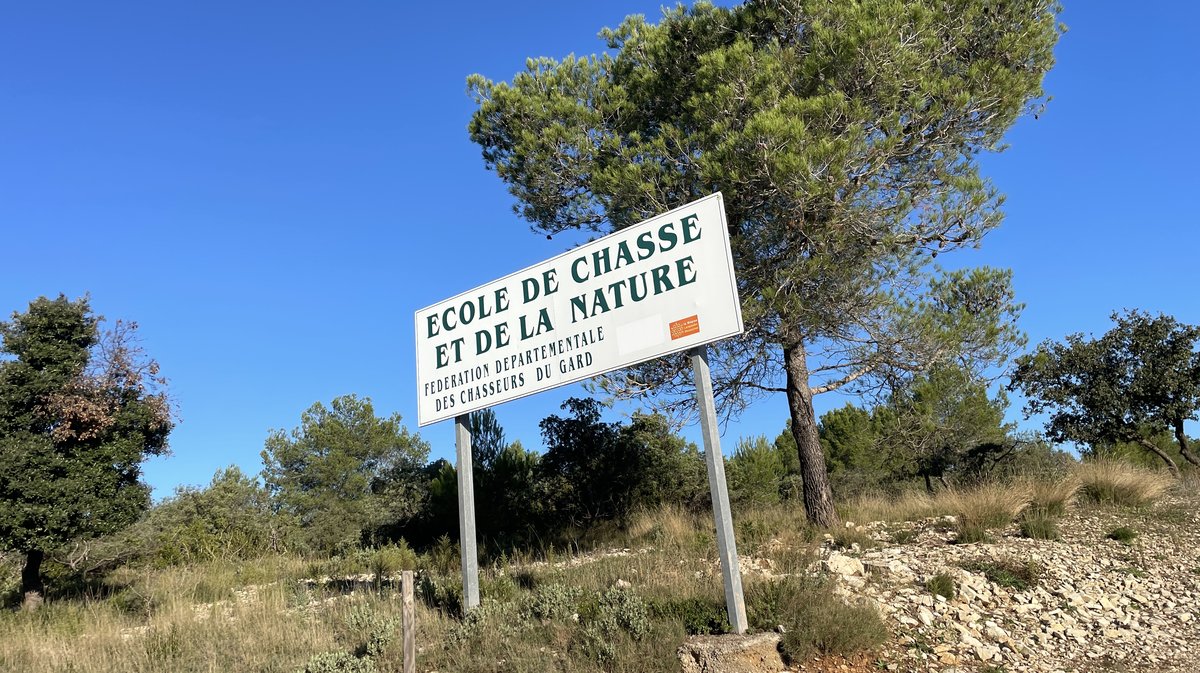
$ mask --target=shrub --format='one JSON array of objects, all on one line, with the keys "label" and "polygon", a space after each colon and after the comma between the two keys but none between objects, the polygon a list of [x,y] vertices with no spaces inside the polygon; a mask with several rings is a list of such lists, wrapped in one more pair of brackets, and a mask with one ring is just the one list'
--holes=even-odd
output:
[{"label": "shrub", "polygon": [[415,570],[417,566],[417,555],[408,545],[406,541],[402,539],[394,543],[386,545],[375,550],[371,556],[371,570],[375,574],[377,582],[381,582],[388,576],[404,570]]},{"label": "shrub", "polygon": [[346,618],[347,636],[347,641],[354,641],[354,654],[359,657],[375,657],[380,655],[395,638],[399,625],[399,619],[382,617],[366,606],[360,606],[353,609]]},{"label": "shrub", "polygon": [[333,651],[317,654],[311,657],[303,669],[303,673],[376,673],[377,669],[371,659],[356,657],[345,651]]},{"label": "shrub", "polygon": [[892,542],[896,544],[906,544],[915,540],[919,533],[913,529],[898,529],[900,530],[893,531],[891,535]]},{"label": "shrub", "polygon": [[1120,542],[1129,546],[1138,537],[1139,533],[1132,528],[1125,526],[1121,526],[1110,531],[1105,538]]},{"label": "shrub", "polygon": [[783,652],[792,661],[798,661],[815,653],[830,655],[848,655],[876,648],[887,639],[887,629],[877,610],[865,605],[848,605],[835,595],[832,587],[827,581],[810,578],[787,578],[774,582],[760,582],[753,585],[747,595],[748,616],[754,628],[762,630],[774,629],[778,625],[783,625],[786,630],[782,645]]},{"label": "shrub", "polygon": [[1139,507],[1151,504],[1167,491],[1172,483],[1170,478],[1160,473],[1115,460],[1103,459],[1084,462],[1075,469],[1075,475],[1081,483],[1080,495],[1093,502],[1123,506]]},{"label": "shrub", "polygon": [[645,602],[635,593],[631,589],[614,587],[600,596],[599,602],[600,622],[610,619],[620,628],[626,632],[635,640],[640,640],[650,631],[649,610]]},{"label": "shrub", "polygon": [[576,612],[576,605],[582,593],[580,589],[555,583],[539,586],[526,600],[523,611],[531,617],[543,622],[547,621],[567,619]]},{"label": "shrub", "polygon": [[448,535],[443,534],[421,559],[420,567],[432,573],[447,576],[456,575],[460,563],[459,548],[458,544],[451,541]]},{"label": "shrub", "polygon": [[681,623],[688,635],[714,635],[728,633],[730,629],[724,602],[700,597],[655,601],[650,604],[650,612],[657,619],[668,619]]},{"label": "shrub", "polygon": [[451,615],[462,615],[462,589],[461,580],[450,578],[436,578],[422,572],[417,583],[417,589],[423,601],[432,608],[440,609]]},{"label": "shrub", "polygon": [[941,596],[948,600],[953,600],[957,595],[957,585],[953,577],[946,573],[938,573],[929,579],[926,583],[926,587],[932,594]]}]

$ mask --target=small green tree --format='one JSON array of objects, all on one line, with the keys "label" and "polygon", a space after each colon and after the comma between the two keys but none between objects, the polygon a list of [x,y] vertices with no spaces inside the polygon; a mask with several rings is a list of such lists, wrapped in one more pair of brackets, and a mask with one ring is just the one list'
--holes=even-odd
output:
[{"label": "small green tree", "polygon": [[1002,391],[989,398],[986,382],[978,379],[968,370],[958,367],[938,367],[927,375],[917,378],[894,393],[883,410],[876,414],[883,442],[906,473],[924,478],[927,490],[932,491],[934,479],[947,486],[949,473],[964,473],[967,465],[983,462],[982,453],[1003,451],[1010,427],[1003,419],[1009,401]]},{"label": "small green tree", "polygon": [[538,480],[540,455],[532,451],[527,451],[519,441],[514,441],[502,450],[491,465],[489,483],[492,490],[489,501],[494,509],[492,520],[495,528],[489,533],[501,546],[512,547],[530,543],[542,529],[541,518],[543,508],[539,501]]},{"label": "small green tree", "polygon": [[27,607],[37,606],[44,590],[40,567],[47,551],[72,540],[109,534],[131,523],[149,504],[149,488],[139,480],[144,458],[165,453],[172,424],[164,380],[158,374],[158,366],[136,345],[136,323],[116,322],[111,330],[100,331],[101,318],[92,313],[87,297],[72,301],[61,295],[57,299],[37,298],[24,313],[14,313],[11,322],[0,323],[1,353],[8,358],[0,362],[0,546],[26,555],[21,587]]},{"label": "small green tree", "polygon": [[763,436],[739,439],[733,456],[728,460],[726,467],[731,501],[741,506],[761,506],[779,503],[782,496],[781,492],[787,478],[787,470],[780,452]]},{"label": "small green tree", "polygon": [[[637,15],[602,33],[610,52],[597,57],[535,58],[507,84],[474,75],[468,80],[478,106],[470,124],[471,137],[517,200],[516,210],[544,233],[618,230],[718,190],[723,193],[747,333],[710,348],[714,389],[721,411],[735,414],[764,394],[783,393],[788,401],[809,520],[828,527],[838,522],[817,430],[813,396],[834,390],[870,387],[960,356],[984,366],[1002,360],[1021,343],[1009,274],[993,268],[940,274],[929,257],[976,243],[1001,221],[1000,196],[980,173],[978,155],[999,148],[1003,135],[1019,116],[1037,105],[1059,33],[1056,0],[864,1],[758,0],[727,8],[703,2],[668,10],[657,25]],[[601,386],[618,397],[654,394],[661,406],[686,413],[694,403],[691,371],[683,354],[605,376]]]},{"label": "small green tree", "polygon": [[246,475],[235,465],[217,471],[207,488],[179,487],[172,497],[154,506],[137,525],[144,529],[143,536],[149,538],[145,551],[153,554],[160,563],[172,563],[255,558],[264,554],[281,552],[286,548],[287,526],[273,510],[267,490],[254,478]]},{"label": "small green tree", "polygon": [[265,481],[281,511],[295,518],[311,548],[326,551],[337,550],[360,542],[363,534],[396,519],[398,512],[415,512],[419,504],[415,482],[410,490],[396,483],[395,475],[411,475],[415,481],[429,453],[429,445],[402,425],[399,413],[383,418],[376,417],[370,399],[348,395],[334,399],[328,408],[318,402],[302,414],[300,426],[288,433],[277,429],[269,435],[263,455]]},{"label": "small green tree", "polygon": [[645,509],[664,504],[680,505],[694,512],[710,505],[706,466],[702,455],[696,446],[673,432],[668,419],[660,414],[634,413],[629,423],[621,428],[621,441],[625,444],[630,455],[634,456],[638,479],[631,495],[631,506]]},{"label": "small green tree", "polygon": [[656,415],[635,414],[630,425],[601,421],[599,401],[588,398],[570,398],[563,405],[569,416],[550,415],[540,423],[547,450],[539,462],[539,488],[546,493],[547,517],[561,527],[586,526],[605,520],[624,521],[633,510],[668,502],[678,502],[687,505],[703,501],[701,476],[703,467],[698,450],[670,432],[666,418]]},{"label": "small green tree", "polygon": [[879,449],[878,435],[872,424],[872,417],[868,411],[848,403],[843,407],[829,411],[820,417],[819,435],[824,449],[831,474],[835,475],[848,471],[865,471],[874,467],[877,462],[875,457]]},{"label": "small green tree", "polygon": [[1089,340],[1079,333],[1066,336],[1064,344],[1046,340],[1034,352],[1018,358],[1010,387],[1026,396],[1025,417],[1048,412],[1047,433],[1051,440],[1100,446],[1133,442],[1160,458],[1172,473],[1179,474],[1177,463],[1154,441],[1157,436],[1168,433],[1174,436],[1181,456],[1190,463],[1200,466],[1200,462],[1191,451],[1184,429],[1185,421],[1195,419],[1200,408],[1200,352],[1196,352],[1200,334],[1200,326],[1186,325],[1167,315],[1152,316],[1135,310],[1111,315],[1116,325],[1100,338]]},{"label": "small green tree", "polygon": [[496,459],[507,446],[503,429],[500,425],[493,410],[489,408],[471,412],[467,418],[467,426],[471,436],[471,443],[476,476],[487,473]]}]

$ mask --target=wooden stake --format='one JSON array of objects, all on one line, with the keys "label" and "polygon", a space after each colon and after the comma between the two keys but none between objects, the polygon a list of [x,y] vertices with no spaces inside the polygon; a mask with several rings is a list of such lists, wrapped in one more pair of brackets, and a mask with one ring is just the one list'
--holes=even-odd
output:
[{"label": "wooden stake", "polygon": [[414,571],[402,571],[402,618],[403,640],[403,673],[415,673],[416,667],[415,611],[414,602]]}]

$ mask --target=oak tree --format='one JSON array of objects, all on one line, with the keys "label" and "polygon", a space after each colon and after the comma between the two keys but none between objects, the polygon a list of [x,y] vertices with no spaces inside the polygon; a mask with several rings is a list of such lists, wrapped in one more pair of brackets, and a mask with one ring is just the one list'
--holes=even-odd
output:
[{"label": "oak tree", "polygon": [[14,313],[10,322],[0,323],[1,354],[8,357],[0,362],[0,547],[24,553],[26,560],[22,575],[22,592],[27,607],[39,605],[44,588],[40,567],[47,553],[71,541],[92,538],[115,532],[131,523],[149,504],[150,489],[140,481],[142,463],[148,456],[162,455],[168,450],[167,437],[173,426],[165,385],[156,365],[136,343],[137,324],[117,321],[110,330],[101,330],[103,318],[92,313],[87,297],[72,301],[61,295],[55,299],[39,298],[23,313]]},{"label": "oak tree", "polygon": [[1046,340],[1032,353],[1019,357],[1010,388],[1021,391],[1027,399],[1026,416],[1048,413],[1047,434],[1051,440],[1097,445],[1132,442],[1160,458],[1172,473],[1178,474],[1178,465],[1154,440],[1165,433],[1175,437],[1181,457],[1199,467],[1200,461],[1191,450],[1184,425],[1200,413],[1200,326],[1184,324],[1173,317],[1132,310],[1111,315],[1116,325],[1098,339],[1089,339],[1080,333],[1068,335],[1062,343]]}]

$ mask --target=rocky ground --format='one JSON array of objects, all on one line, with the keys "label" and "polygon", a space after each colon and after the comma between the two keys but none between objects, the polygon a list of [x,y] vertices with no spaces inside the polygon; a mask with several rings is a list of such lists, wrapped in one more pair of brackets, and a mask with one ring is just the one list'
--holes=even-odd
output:
[{"label": "rocky ground", "polygon": [[[995,535],[995,542],[956,545],[945,520],[933,519],[915,523],[861,525],[878,545],[841,551],[829,543],[822,549],[823,563],[849,598],[874,601],[888,620],[895,636],[885,650],[864,661],[803,662],[796,670],[846,670],[1040,672],[1200,671],[1200,508],[1197,501],[1174,496],[1144,512],[1086,507],[1067,514],[1060,523],[1062,538],[1056,541],[1024,539],[1015,528]],[[951,575],[959,589],[953,600],[935,595],[925,585],[937,574]],[[1026,569],[1036,576],[1028,587],[996,571],[1006,568]],[[1124,525],[1140,533],[1129,545],[1106,537],[1109,532]]]}]

